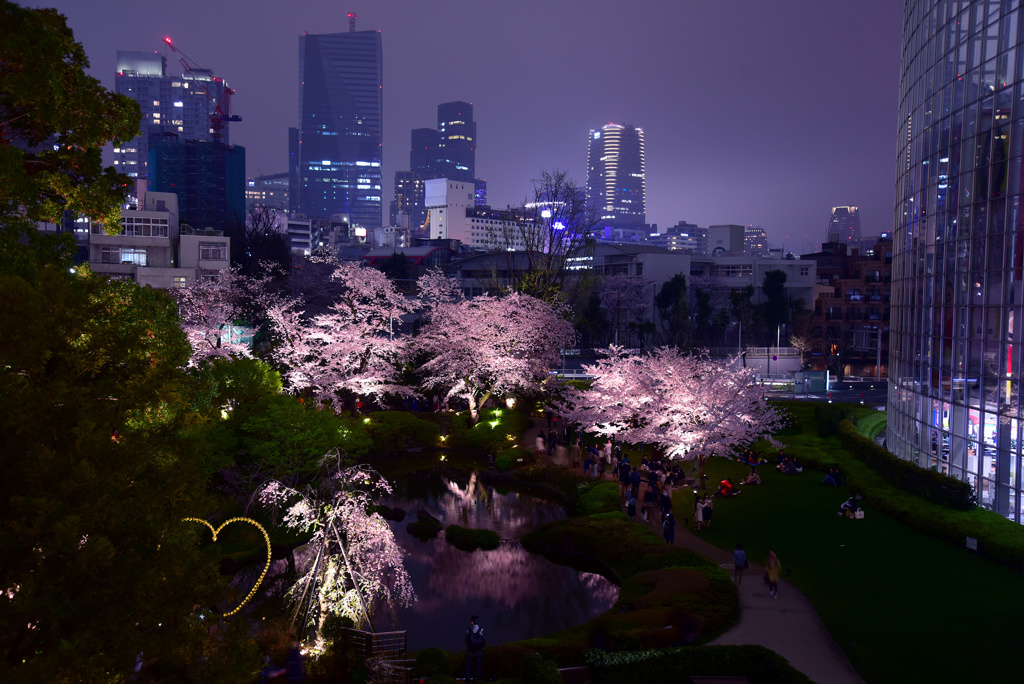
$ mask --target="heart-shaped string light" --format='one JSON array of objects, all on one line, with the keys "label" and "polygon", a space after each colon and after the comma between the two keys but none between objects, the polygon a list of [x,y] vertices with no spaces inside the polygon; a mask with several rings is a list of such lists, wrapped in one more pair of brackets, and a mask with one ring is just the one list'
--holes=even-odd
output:
[{"label": "heart-shaped string light", "polygon": [[262,533],[266,543],[267,551],[267,557],[265,566],[260,576],[244,600],[233,610],[227,613],[223,614],[223,617],[229,617],[239,612],[244,605],[253,597],[261,584],[270,567],[272,550],[269,535],[261,524],[252,519],[244,517],[237,517],[228,519],[215,529],[207,520],[196,518],[183,518],[183,522],[197,522],[205,525],[211,530],[213,541],[216,542],[218,533],[228,525],[235,522],[246,522],[252,524]]}]

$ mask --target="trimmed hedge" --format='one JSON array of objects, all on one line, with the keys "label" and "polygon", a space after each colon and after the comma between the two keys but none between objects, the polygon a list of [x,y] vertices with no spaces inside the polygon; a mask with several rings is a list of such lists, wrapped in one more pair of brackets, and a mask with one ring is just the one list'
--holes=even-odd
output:
[{"label": "trimmed hedge", "polygon": [[454,524],[445,528],[445,537],[448,542],[460,550],[470,552],[477,549],[488,550],[497,549],[500,545],[500,536],[491,530],[465,528]]},{"label": "trimmed hedge", "polygon": [[705,646],[696,647],[680,647],[652,650],[608,653],[595,650],[589,651],[584,655],[595,684],[627,682],[691,682],[689,675],[746,677],[752,684],[814,684],[808,677],[791,666],[786,659],[765,647],[752,645],[738,646]]},{"label": "trimmed hedge", "polygon": [[518,464],[518,459],[523,458],[526,452],[520,449],[510,448],[499,450],[496,456],[495,461],[495,469],[502,471],[507,471],[515,468]]},{"label": "trimmed hedge", "polygon": [[976,498],[973,488],[969,483],[938,472],[922,468],[909,461],[898,458],[883,447],[861,435],[852,422],[847,418],[839,423],[838,434],[846,449],[856,458],[862,461],[898,487],[934,503],[956,510],[964,511],[973,509],[976,505]]},{"label": "trimmed hedge", "polygon": [[480,412],[480,419],[475,425],[471,424],[468,412],[460,413],[453,418],[450,428],[452,438],[457,446],[482,453],[495,453],[518,441],[520,436],[533,426],[533,420],[519,411],[511,409],[487,409]]},{"label": "trimmed hedge", "polygon": [[381,411],[370,413],[366,417],[369,421],[365,425],[372,438],[375,450],[381,453],[397,453],[408,446],[433,447],[437,445],[440,432],[438,425],[430,421],[424,420],[404,411]]},{"label": "trimmed hedge", "polygon": [[604,481],[589,487],[578,497],[576,504],[577,513],[581,515],[587,515],[617,511],[621,509],[621,498],[618,485],[613,482]]}]

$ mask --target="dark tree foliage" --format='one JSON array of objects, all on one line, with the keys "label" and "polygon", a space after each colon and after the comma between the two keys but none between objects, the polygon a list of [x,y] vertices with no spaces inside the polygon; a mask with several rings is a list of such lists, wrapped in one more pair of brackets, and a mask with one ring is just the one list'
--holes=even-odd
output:
[{"label": "dark tree foliage", "polygon": [[202,465],[207,453],[205,433],[212,419],[211,386],[183,372],[190,348],[178,323],[175,305],[165,294],[124,282],[108,282],[85,271],[69,272],[69,237],[46,238],[35,231],[36,220],[58,220],[65,210],[104,221],[109,231],[119,230],[119,206],[127,193],[127,179],[101,164],[101,145],[130,139],[138,130],[139,110],[131,99],[109,93],[83,71],[89,63],[62,16],[52,10],[31,10],[0,0],[0,435],[0,602],[0,682],[106,682],[154,679],[169,681],[238,681],[250,677],[258,659],[244,630],[231,626],[212,635],[199,615],[229,595],[217,571],[216,556],[200,551],[197,530],[182,523],[182,517],[210,514]]},{"label": "dark tree foliage", "polygon": [[786,292],[785,284],[787,279],[786,272],[779,270],[772,270],[765,273],[761,288],[767,299],[764,305],[764,318],[769,334],[776,330],[779,326],[789,323],[789,302]]},{"label": "dark tree foliage", "polygon": [[89,64],[82,46],[77,43],[63,16],[52,9],[26,9],[5,0],[0,0],[0,179],[0,224],[6,242],[25,234],[37,220],[58,221],[65,210],[103,221],[112,232],[120,229],[119,205],[125,198],[129,179],[110,167],[102,168],[101,151],[103,144],[128,141],[139,132],[140,113],[137,103],[128,97],[107,92],[97,80],[84,73]]},{"label": "dark tree foliage", "polygon": [[655,297],[655,304],[657,308],[662,329],[661,333],[663,341],[667,344],[682,349],[689,348],[691,344],[691,309],[688,301],[686,276],[679,272],[663,285]]},{"label": "dark tree foliage", "polygon": [[204,651],[211,665],[225,655],[244,655],[245,648],[217,651],[219,641],[206,639],[195,608],[216,605],[227,593],[216,571],[215,558],[199,553],[197,530],[181,523],[183,517],[209,514],[202,464],[206,455],[205,426],[210,422],[210,388],[183,373],[190,349],[178,325],[173,301],[161,292],[50,267],[41,269],[35,282],[13,275],[0,275],[0,429],[4,435],[0,503],[0,586],[6,595],[0,617],[0,681],[113,681],[127,678],[141,653],[146,662],[180,674],[195,664]]},{"label": "dark tree foliage", "polygon": [[[518,207],[509,209],[510,218],[491,236],[493,246],[507,254],[507,261],[503,266],[511,281],[508,289],[551,303],[560,299],[573,306],[578,287],[569,292],[567,286],[570,279],[577,280],[578,271],[573,270],[571,259],[588,254],[593,244],[592,231],[597,222],[594,211],[587,203],[585,190],[563,170],[541,171],[540,177],[533,180],[533,193]],[[493,290],[501,290],[496,273]]]},{"label": "dark tree foliage", "polygon": [[231,259],[242,274],[252,276],[269,272],[282,275],[287,273],[291,264],[291,254],[287,239],[278,229],[278,213],[276,209],[260,205],[249,207],[244,224],[236,223],[229,232],[231,239]]}]

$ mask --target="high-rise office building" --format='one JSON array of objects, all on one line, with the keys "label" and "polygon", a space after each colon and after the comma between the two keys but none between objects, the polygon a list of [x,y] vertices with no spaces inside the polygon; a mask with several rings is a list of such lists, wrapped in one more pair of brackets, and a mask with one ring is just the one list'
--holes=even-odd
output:
[{"label": "high-rise office building", "polygon": [[351,31],[344,33],[299,36],[299,75],[298,210],[310,217],[328,217],[338,214],[349,214],[353,223],[368,228],[382,226],[382,61],[381,38],[379,31]]},{"label": "high-rise office building", "polygon": [[443,177],[442,170],[440,143],[440,135],[438,130],[430,128],[418,128],[411,131],[410,170],[421,178],[429,180],[435,178]]},{"label": "high-rise office building", "polygon": [[462,182],[474,182],[475,175],[476,124],[473,119],[473,104],[456,100],[455,102],[441,103],[437,108],[438,122],[437,132],[440,149],[440,159],[439,174],[433,177],[442,177]]},{"label": "high-rise office building", "polygon": [[425,182],[417,173],[410,171],[396,171],[394,197],[391,203],[389,215],[389,225],[409,230],[412,237],[427,237],[426,228],[427,210],[425,204]]},{"label": "high-rise office building", "polygon": [[1024,193],[1024,118],[1024,72],[1018,67],[1024,54],[1017,3],[964,3],[906,0],[903,38],[893,253],[887,445],[898,456],[973,483],[980,504],[1021,523],[1022,450],[1024,446],[1021,382],[1024,330],[1024,216],[1019,205]]},{"label": "high-rise office building", "polygon": [[155,192],[175,193],[178,197],[178,217],[180,222],[200,231],[209,228],[235,234],[244,225],[246,213],[245,196],[246,185],[244,148],[214,141],[176,140],[170,137],[151,141],[149,156],[150,184]]},{"label": "high-rise office building", "polygon": [[[389,218],[392,225],[411,229],[415,237],[425,224],[428,214],[425,199],[424,183],[428,180],[444,178],[465,183],[474,183],[474,200],[476,206],[487,205],[487,185],[485,180],[475,179],[476,123],[473,119],[473,104],[461,101],[438,104],[437,111],[437,129],[419,128],[411,131],[410,171],[396,171],[394,179],[394,195]],[[404,225],[403,220],[408,220],[409,225]]]},{"label": "high-rise office building", "polygon": [[114,149],[114,165],[122,172],[132,177],[146,178],[150,139],[158,139],[165,134],[181,140],[218,140],[226,144],[230,141],[228,122],[224,121],[222,130],[215,131],[211,126],[211,116],[216,114],[215,105],[222,100],[227,84],[208,70],[196,69],[179,76],[168,75],[165,57],[155,52],[118,51],[117,52],[117,71],[115,75],[115,92],[132,98],[139,104],[142,115],[140,135]]},{"label": "high-rise office building", "polygon": [[629,125],[622,125],[609,123],[600,129],[590,131],[588,155],[587,194],[588,203],[594,208],[599,228],[607,226],[618,227],[642,227],[646,222],[645,187],[644,134],[642,129]]},{"label": "high-rise office building", "polygon": [[769,247],[766,231],[760,226],[748,225],[745,230],[745,254],[752,256],[769,257]]},{"label": "high-rise office building", "polygon": [[861,238],[861,232],[859,208],[854,206],[833,207],[828,226],[825,242],[840,242],[854,240]]}]

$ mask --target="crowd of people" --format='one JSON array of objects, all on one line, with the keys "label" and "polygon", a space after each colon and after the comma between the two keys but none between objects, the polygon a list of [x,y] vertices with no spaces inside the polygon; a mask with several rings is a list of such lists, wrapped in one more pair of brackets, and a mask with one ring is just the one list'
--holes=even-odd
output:
[{"label": "crowd of people", "polygon": [[[693,481],[687,480],[683,464],[677,461],[647,455],[645,445],[640,445],[640,463],[634,464],[630,456],[608,439],[584,446],[583,435],[573,433],[568,425],[558,429],[558,419],[549,415],[548,430],[540,432],[536,441],[537,456],[546,453],[557,464],[580,469],[586,478],[609,478],[618,481],[625,512],[632,521],[639,515],[641,521],[648,524],[660,524],[664,539],[669,543],[674,543],[677,520],[673,512],[672,491],[684,483],[690,485]],[[688,526],[692,522],[694,531],[700,532],[710,527],[714,517],[715,500],[733,498],[741,493],[740,487],[763,486],[764,480],[758,470],[759,466],[771,467],[785,475],[800,475],[805,468],[797,458],[780,449],[773,463],[748,447],[735,460],[750,467],[747,474],[737,485],[728,477],[721,480],[713,491],[695,492],[693,510],[683,523]],[[775,552],[770,550],[764,562],[763,578],[770,597],[778,599],[778,582],[783,568]],[[733,554],[734,580],[737,586],[741,585],[744,571],[751,566],[741,543],[737,545]],[[851,518],[859,516],[861,496],[855,495],[843,502],[837,515]],[[843,478],[839,467],[830,467],[820,484],[837,487],[842,486]]]}]

